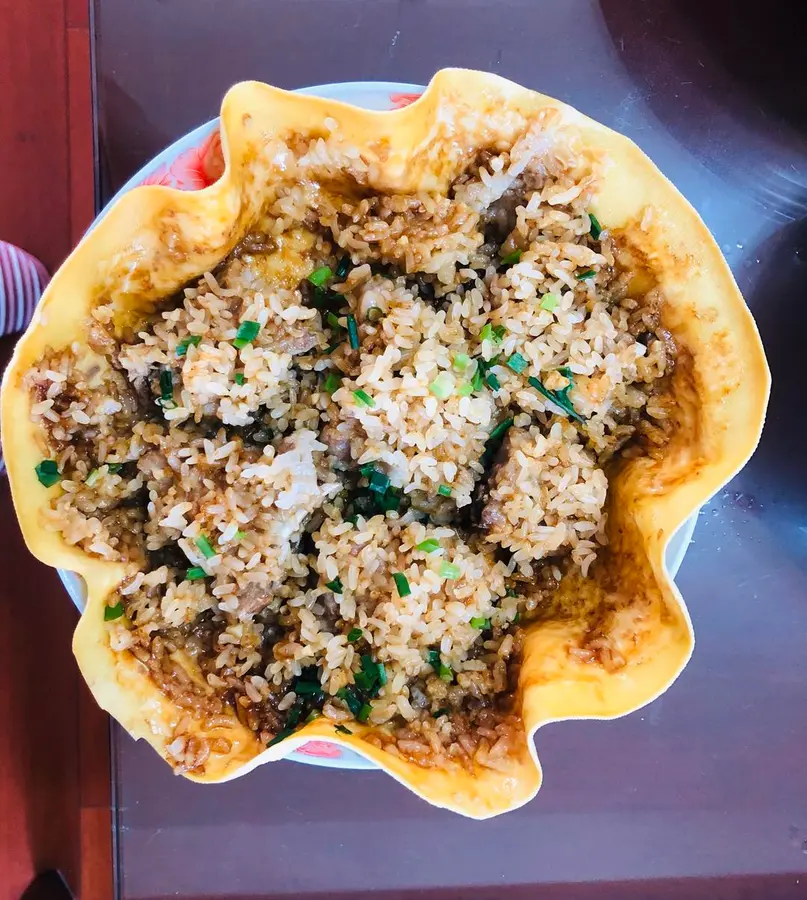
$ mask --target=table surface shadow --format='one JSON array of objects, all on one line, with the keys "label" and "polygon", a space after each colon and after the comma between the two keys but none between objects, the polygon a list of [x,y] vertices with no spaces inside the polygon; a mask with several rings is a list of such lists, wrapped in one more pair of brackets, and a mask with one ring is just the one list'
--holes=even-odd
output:
[{"label": "table surface shadow", "polygon": [[648,897],[793,898],[807,896],[807,486],[799,441],[806,439],[799,372],[804,353],[799,329],[807,281],[807,85],[800,67],[803,20],[765,22],[745,3],[595,0],[372,0],[95,0],[95,73],[100,172],[105,197],[170,141],[213,116],[228,85],[252,77],[287,87],[362,79],[424,83],[441,66],[485,68],[560,98],[633,138],[695,205],[720,244],[757,319],[773,371],[774,387],[765,434],[752,463],[704,508],[678,580],[694,621],[698,644],[692,662],[672,689],[642,712],[612,723],[571,723],[547,727],[536,738],[546,783],[533,803],[509,815],[478,824],[430,807],[380,773],[323,771],[289,762],[274,763],[227,785],[201,787],[175,777],[149,748],[115,732],[118,880],[121,897],[436,897]]}]

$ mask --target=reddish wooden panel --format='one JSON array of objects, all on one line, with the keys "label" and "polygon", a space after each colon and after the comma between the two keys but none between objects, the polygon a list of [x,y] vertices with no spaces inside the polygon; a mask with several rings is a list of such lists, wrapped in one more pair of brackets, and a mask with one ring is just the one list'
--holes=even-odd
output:
[{"label": "reddish wooden panel", "polygon": [[92,111],[91,65],[89,32],[87,28],[70,27],[67,31],[68,90],[69,118],[70,232],[71,243],[76,244],[94,218],[95,204]]}]

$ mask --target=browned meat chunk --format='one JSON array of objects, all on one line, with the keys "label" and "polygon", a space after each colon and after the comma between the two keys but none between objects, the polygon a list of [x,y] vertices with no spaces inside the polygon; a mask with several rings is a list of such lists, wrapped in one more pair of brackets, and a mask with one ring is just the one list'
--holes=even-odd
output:
[{"label": "browned meat chunk", "polygon": [[354,418],[342,422],[332,421],[323,426],[320,435],[321,441],[327,445],[329,453],[339,462],[346,463],[351,460],[351,441],[356,435],[356,431],[359,424]]},{"label": "browned meat chunk", "polygon": [[238,608],[240,613],[245,614],[254,614],[260,612],[272,599],[272,586],[263,584],[251,583],[239,592],[238,597]]}]

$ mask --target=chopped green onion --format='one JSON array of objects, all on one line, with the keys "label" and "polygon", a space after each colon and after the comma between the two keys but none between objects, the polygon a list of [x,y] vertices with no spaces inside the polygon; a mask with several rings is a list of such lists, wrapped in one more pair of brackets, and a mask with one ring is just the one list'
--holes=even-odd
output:
[{"label": "chopped green onion", "polygon": [[354,733],[349,729],[341,724],[337,724],[334,728],[335,732],[342,734],[351,735]]},{"label": "chopped green onion", "polygon": [[336,696],[346,704],[353,715],[356,716],[361,708],[362,704],[362,700],[352,685],[349,685],[338,690]]},{"label": "chopped green onion", "polygon": [[121,469],[124,463],[107,463],[108,472],[111,474],[117,474]]},{"label": "chopped green onion", "polygon": [[199,550],[206,559],[210,559],[216,555],[216,550],[214,549],[206,535],[202,534],[197,538],[195,540],[195,544]]},{"label": "chopped green onion", "polygon": [[331,581],[327,582],[325,586],[334,593],[341,594],[343,593],[343,584],[338,576],[337,578]]},{"label": "chopped green onion", "polygon": [[371,675],[366,672],[362,671],[354,674],[354,682],[361,692],[367,694],[373,694],[375,686],[375,678],[374,673]]},{"label": "chopped green onion", "polygon": [[501,387],[500,383],[497,377],[494,373],[489,373],[485,378],[485,382],[492,391],[498,391]]},{"label": "chopped green onion", "polygon": [[376,466],[374,460],[361,465],[359,470],[362,475],[367,478],[371,478],[373,474],[376,470]]},{"label": "chopped green onion", "polygon": [[595,241],[599,239],[603,229],[600,223],[594,214],[590,213],[588,215],[590,222],[590,234]]},{"label": "chopped green onion", "polygon": [[557,307],[561,299],[555,293],[548,293],[543,296],[540,305],[541,308],[547,311],[553,312]]},{"label": "chopped green onion", "polygon": [[170,368],[164,368],[160,373],[159,379],[161,394],[160,402],[163,408],[168,409],[174,408],[176,405],[173,398],[173,376]]},{"label": "chopped green onion", "polygon": [[394,573],[393,577],[398,593],[401,598],[411,595],[411,589],[407,577],[402,573]]},{"label": "chopped green onion", "polygon": [[448,497],[452,497],[452,488],[445,484],[440,484],[438,488],[438,494],[442,496]]},{"label": "chopped green onion", "polygon": [[339,321],[339,317],[333,312],[327,312],[326,320],[332,329],[338,330],[343,328]]},{"label": "chopped green onion", "polygon": [[376,670],[379,683],[380,687],[386,685],[388,681],[388,679],[385,667],[381,661],[376,664]]},{"label": "chopped green onion", "polygon": [[364,703],[356,715],[357,720],[361,723],[366,723],[368,720],[372,710],[370,704]]},{"label": "chopped green onion", "polygon": [[258,334],[261,327],[258,322],[248,320],[241,323],[237,331],[233,344],[237,349],[241,349],[254,341]]},{"label": "chopped green onion", "polygon": [[390,485],[390,480],[387,475],[380,471],[376,470],[371,474],[369,481],[369,489],[379,494],[384,494]]},{"label": "chopped green onion", "polygon": [[503,339],[506,333],[506,328],[500,325],[494,326],[489,323],[485,325],[480,333],[480,339],[484,341],[486,340],[500,343]]},{"label": "chopped green onion", "polygon": [[357,627],[353,627],[350,631],[347,636],[348,642],[354,643],[358,641],[362,638],[363,634],[363,630]]},{"label": "chopped green onion", "polygon": [[309,724],[318,718],[322,715],[317,709],[312,709],[309,713],[305,720],[305,724]]},{"label": "chopped green onion", "polygon": [[496,426],[490,434],[489,440],[495,441],[503,438],[506,433],[513,424],[513,418],[509,418],[504,420]]},{"label": "chopped green onion", "polygon": [[201,336],[196,335],[185,338],[178,342],[176,349],[176,355],[180,357],[185,355],[189,346],[197,346],[201,340]]},{"label": "chopped green onion", "polygon": [[514,598],[518,596],[518,592],[514,589],[510,587],[509,586],[506,590],[506,596],[509,597]]},{"label": "chopped green onion", "polygon": [[322,286],[333,276],[333,272],[329,266],[323,266],[316,269],[308,276],[307,280],[312,284],[318,287]]},{"label": "chopped green onion", "polygon": [[352,261],[350,256],[346,255],[341,258],[336,268],[335,275],[338,280],[343,280],[348,273],[350,269]]},{"label": "chopped green onion", "polygon": [[470,396],[474,390],[474,385],[470,382],[465,382],[457,388],[456,392],[459,397],[463,397]]},{"label": "chopped green onion", "polygon": [[517,263],[520,261],[523,251],[520,249],[516,249],[510,253],[500,259],[503,265],[512,265]]},{"label": "chopped green onion", "polygon": [[428,652],[427,660],[429,664],[442,680],[450,682],[453,678],[453,673],[450,667],[443,663],[441,657],[440,652],[436,650],[432,650]]},{"label": "chopped green onion", "polygon": [[470,625],[474,628],[482,630],[486,630],[490,628],[490,619],[482,617],[472,617],[470,620]]},{"label": "chopped green onion", "polygon": [[293,727],[287,727],[280,730],[276,735],[267,745],[268,748],[280,742],[293,733],[294,729]]},{"label": "chopped green onion", "polygon": [[115,606],[105,606],[104,613],[104,621],[112,621],[124,616],[124,608],[123,604],[120,600]]},{"label": "chopped green onion", "polygon": [[372,307],[368,309],[366,316],[366,321],[373,324],[381,320],[384,316],[384,311],[377,307]]},{"label": "chopped green onion", "polygon": [[350,313],[347,317],[347,328],[350,347],[354,350],[358,350],[360,346],[357,323],[354,315]]},{"label": "chopped green onion", "polygon": [[521,354],[516,352],[510,356],[506,364],[510,369],[519,374],[527,367],[529,363]]},{"label": "chopped green onion", "polygon": [[453,367],[456,372],[461,373],[467,369],[471,362],[471,357],[463,353],[455,355],[453,362]]},{"label": "chopped green onion", "polygon": [[595,278],[596,274],[595,270],[589,269],[575,275],[576,278],[581,281],[585,280],[589,280]]},{"label": "chopped green onion", "polygon": [[484,372],[484,368],[478,361],[471,383],[472,391],[476,392],[480,391],[483,385]]},{"label": "chopped green onion", "polygon": [[233,536],[233,541],[239,541],[243,540],[246,536],[245,532],[239,529],[238,529]]},{"label": "chopped green onion", "polygon": [[446,561],[444,561],[441,565],[439,573],[442,578],[449,580],[453,580],[459,578],[461,573],[460,567]]},{"label": "chopped green onion", "polygon": [[245,385],[245,375],[241,372],[237,372],[234,376],[235,383],[240,386]]},{"label": "chopped green onion", "polygon": [[567,389],[560,393],[547,389],[537,377],[532,376],[528,378],[528,384],[537,390],[545,397],[560,407],[567,416],[575,421],[582,424],[585,420],[576,411],[566,393]]},{"label": "chopped green onion", "polygon": [[450,667],[441,663],[439,667],[438,674],[440,679],[446,682],[450,682],[453,680],[454,674]]},{"label": "chopped green onion", "polygon": [[327,376],[324,383],[324,389],[329,395],[333,395],[334,392],[340,388],[342,381],[342,376],[331,371]]},{"label": "chopped green onion", "polygon": [[423,541],[416,545],[415,549],[427,553],[432,553],[440,548],[440,544],[438,540],[431,538]]},{"label": "chopped green onion", "polygon": [[321,692],[321,686],[318,681],[313,681],[298,679],[293,688],[295,692],[298,696],[305,695],[313,695]]},{"label": "chopped green onion", "polygon": [[99,469],[92,469],[88,474],[85,480],[85,485],[88,487],[93,487],[97,482],[100,476],[100,472]]},{"label": "chopped green onion", "polygon": [[353,395],[359,405],[360,405],[372,408],[376,406],[374,399],[362,389],[353,390]]},{"label": "chopped green onion", "polygon": [[446,371],[441,371],[429,386],[429,391],[439,399],[444,400],[451,396],[454,389],[454,381],[451,375]]},{"label": "chopped green onion", "polygon": [[55,460],[46,459],[42,461],[34,468],[38,479],[41,484],[46,487],[51,487],[60,481],[61,477]]},{"label": "chopped green onion", "polygon": [[191,581],[201,580],[207,577],[207,574],[202,567],[195,566],[188,569],[185,576],[186,580]]},{"label": "chopped green onion", "polygon": [[521,613],[517,612],[513,619],[513,624],[518,624],[520,621],[521,617]]},{"label": "chopped green onion", "polygon": [[394,493],[392,488],[389,488],[385,494],[379,497],[378,503],[381,510],[385,512],[387,511],[398,510],[401,502],[400,497],[397,493]]},{"label": "chopped green onion", "polygon": [[325,355],[329,355],[343,343],[343,338],[340,339],[327,346],[324,351]]},{"label": "chopped green onion", "polygon": [[433,713],[433,718],[437,718],[448,715],[451,709],[443,707],[444,708],[440,708]]}]

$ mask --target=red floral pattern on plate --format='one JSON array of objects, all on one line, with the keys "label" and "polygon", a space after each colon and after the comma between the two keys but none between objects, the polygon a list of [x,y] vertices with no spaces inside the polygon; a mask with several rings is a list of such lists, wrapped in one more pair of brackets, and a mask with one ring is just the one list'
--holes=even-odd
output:
[{"label": "red floral pattern on plate", "polygon": [[199,190],[207,187],[216,182],[225,169],[221,143],[220,131],[216,128],[199,146],[190,148],[179,154],[175,160],[159,167],[142,181],[142,185],[153,184],[162,185],[185,190]]},{"label": "red floral pattern on plate", "polygon": [[405,107],[413,103],[422,96],[422,93],[391,93],[389,98],[393,108],[398,109]]},{"label": "red floral pattern on plate", "polygon": [[312,756],[328,758],[334,759],[343,756],[340,748],[333,744],[323,741],[310,741],[299,747],[296,752]]}]

